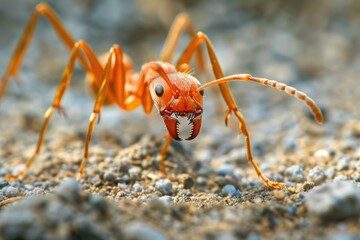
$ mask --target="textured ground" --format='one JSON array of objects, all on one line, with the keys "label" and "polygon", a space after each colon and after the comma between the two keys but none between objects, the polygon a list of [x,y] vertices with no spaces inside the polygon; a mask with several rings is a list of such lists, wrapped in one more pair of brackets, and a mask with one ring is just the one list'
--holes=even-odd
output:
[{"label": "textured ground", "polygon": [[[88,120],[93,103],[83,83],[84,73],[79,67],[75,70],[73,81],[63,103],[68,113],[67,119],[54,114],[41,152],[24,179],[20,181],[3,181],[3,176],[19,168],[34,149],[44,113],[52,100],[59,78],[69,56],[46,21],[40,22],[19,75],[22,83],[19,87],[13,81],[0,105],[0,206],[0,237],[7,239],[259,239],[359,239],[360,211],[360,111],[357,105],[360,99],[360,90],[356,80],[360,74],[360,4],[354,1],[331,3],[324,1],[306,1],[285,5],[282,1],[242,3],[238,1],[229,1],[225,4],[218,1],[158,1],[153,5],[141,0],[131,2],[110,0],[100,1],[49,1],[76,39],[85,39],[97,53],[105,52],[115,43],[120,44],[126,53],[133,57],[139,70],[141,63],[157,58],[172,20],[178,12],[185,11],[191,16],[197,29],[207,33],[212,40],[224,71],[228,75],[241,72],[278,80],[305,92],[321,106],[325,115],[325,122],[322,126],[316,124],[305,106],[289,96],[272,89],[248,83],[231,83],[236,100],[249,125],[255,158],[266,175],[287,185],[287,190],[273,190],[263,185],[247,162],[243,139],[238,133],[236,120],[232,119],[229,127],[225,128],[223,121],[225,110],[218,95],[206,90],[203,129],[195,141],[174,143],[167,154],[172,181],[166,180],[159,170],[159,154],[165,129],[156,111],[148,117],[140,109],[132,113],[123,112],[114,106],[103,109],[101,122],[96,128],[91,144],[91,155],[87,165],[84,178],[79,184],[72,180],[80,164]],[[0,3],[0,72],[4,72],[11,54],[36,2],[32,1],[9,1]],[[181,43],[182,50],[189,39],[185,37]],[[208,79],[199,75],[203,82]]]}]

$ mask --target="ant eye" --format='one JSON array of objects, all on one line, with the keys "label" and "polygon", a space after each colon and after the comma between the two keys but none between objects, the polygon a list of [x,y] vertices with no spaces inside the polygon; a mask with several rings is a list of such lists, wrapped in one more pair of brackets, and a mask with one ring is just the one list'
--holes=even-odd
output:
[{"label": "ant eye", "polygon": [[164,91],[164,89],[162,85],[160,84],[158,84],[155,88],[155,92],[158,97],[161,97],[163,95]]},{"label": "ant eye", "polygon": [[[200,95],[203,96],[204,94],[204,89],[203,89],[199,91]],[[199,88],[201,85],[198,85]]]}]

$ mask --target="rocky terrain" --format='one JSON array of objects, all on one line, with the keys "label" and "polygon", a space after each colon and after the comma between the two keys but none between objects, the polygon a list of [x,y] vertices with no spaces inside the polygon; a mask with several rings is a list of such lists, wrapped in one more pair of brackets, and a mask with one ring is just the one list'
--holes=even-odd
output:
[{"label": "rocky terrain", "polygon": [[[360,239],[360,111],[358,107],[360,92],[358,81],[360,74],[360,3],[353,1],[330,2],[322,1],[283,2],[243,1],[150,1],[75,1],[47,1],[59,15],[67,29],[78,39],[83,39],[99,54],[105,52],[114,44],[120,44],[126,53],[133,58],[138,70],[144,62],[158,58],[168,30],[177,12],[188,12],[197,29],[208,34],[214,45],[225,74],[246,73],[283,82],[305,92],[316,101],[324,113],[325,121],[323,125],[316,124],[307,108],[294,98],[273,89],[251,83],[230,83],[233,94],[248,124],[255,158],[263,172],[272,179],[286,183],[286,190],[271,189],[263,184],[247,160],[243,136],[238,135],[238,123],[231,117],[229,127],[224,127],[225,107],[218,92],[207,88],[202,129],[196,140],[173,142],[167,154],[168,169],[173,179],[167,180],[159,170],[160,155],[165,129],[161,118],[154,108],[153,114],[145,115],[141,109],[127,113],[113,105],[102,110],[101,122],[96,127],[91,143],[89,160],[86,166],[84,178],[78,183],[73,179],[81,163],[88,121],[94,101],[83,81],[85,75],[80,65],[76,67],[71,85],[64,98],[63,105],[67,112],[67,118],[54,113],[41,152],[23,179],[18,181],[6,181],[2,177],[19,170],[34,150],[45,112],[51,103],[62,72],[70,56],[48,23],[40,20],[18,77],[22,83],[18,86],[13,80],[0,105],[0,239]],[[4,72],[14,48],[37,2],[37,0],[0,2],[0,73]],[[203,82],[213,79],[209,63],[206,75],[198,72],[194,63],[194,74]],[[189,40],[185,35],[181,42],[177,56]]]}]

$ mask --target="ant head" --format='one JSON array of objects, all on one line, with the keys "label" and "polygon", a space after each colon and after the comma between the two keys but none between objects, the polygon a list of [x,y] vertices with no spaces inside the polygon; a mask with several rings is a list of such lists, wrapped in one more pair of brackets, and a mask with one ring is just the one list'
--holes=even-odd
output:
[{"label": "ant head", "polygon": [[165,124],[169,133],[173,139],[178,140],[184,139],[189,140],[194,139],[200,131],[203,109],[203,97],[204,91],[196,91],[200,84],[197,79],[186,73],[177,72],[175,73],[169,73],[166,75],[167,79],[165,79],[160,76],[152,80],[150,84],[150,92],[155,105],[163,118]]}]

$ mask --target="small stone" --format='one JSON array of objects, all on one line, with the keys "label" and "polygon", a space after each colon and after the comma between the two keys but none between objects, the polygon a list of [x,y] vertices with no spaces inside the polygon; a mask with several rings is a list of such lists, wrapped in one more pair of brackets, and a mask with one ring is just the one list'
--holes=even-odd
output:
[{"label": "small stone", "polygon": [[187,174],[183,174],[178,177],[179,178],[179,182],[183,184],[184,185],[184,189],[189,189],[194,185],[194,181],[193,178],[192,178]]},{"label": "small stone", "polygon": [[296,165],[294,165],[286,169],[285,174],[289,181],[299,183],[303,182],[305,179],[302,168]]},{"label": "small stone", "polygon": [[35,186],[32,190],[28,190],[25,192],[26,196],[37,195],[45,195],[46,192],[45,192],[43,188],[36,187],[35,189]]},{"label": "small stone", "polygon": [[98,187],[102,185],[102,183],[101,179],[98,178],[98,177],[95,177],[91,178],[90,182],[93,186]]},{"label": "small stone", "polygon": [[296,192],[296,188],[292,186],[288,187],[287,186],[287,190],[291,193],[295,193]]},{"label": "small stone", "polygon": [[295,216],[295,215],[297,211],[297,205],[292,205],[288,207],[287,206],[287,211],[290,215]]},{"label": "small stone", "polygon": [[118,183],[118,185],[117,185],[121,190],[125,190],[129,189],[129,185],[128,185],[124,183]]},{"label": "small stone", "polygon": [[328,168],[325,172],[325,174],[328,179],[333,179],[336,173],[336,172],[335,168],[332,167]]},{"label": "small stone", "polygon": [[234,197],[236,197],[240,196],[240,190],[236,188],[236,187],[230,184],[228,184],[224,186],[222,190],[224,195],[227,196]]},{"label": "small stone", "polygon": [[315,185],[313,182],[306,182],[301,186],[301,190],[304,192],[306,192],[313,188]]},{"label": "small stone", "polygon": [[296,138],[292,136],[291,137],[287,137],[283,140],[283,144],[285,148],[285,150],[290,151],[294,151],[292,150],[296,149]]},{"label": "small stone", "polygon": [[224,176],[233,174],[234,170],[234,166],[227,164],[229,165],[223,165],[218,168],[217,171],[216,171],[219,176]]},{"label": "small stone", "polygon": [[133,185],[133,187],[134,191],[139,192],[140,192],[144,189],[143,188],[140,184],[136,183]]},{"label": "small stone", "polygon": [[285,192],[282,190],[274,190],[273,193],[274,197],[278,200],[281,200],[285,198]]},{"label": "small stone", "polygon": [[2,191],[4,195],[8,198],[17,197],[19,194],[20,193],[18,188],[16,188],[11,186],[7,186],[3,188]]},{"label": "small stone", "polygon": [[349,181],[341,181],[339,182],[331,182],[323,184],[314,188],[305,194],[305,203],[309,211],[325,221],[338,220],[344,219],[352,217],[360,217],[360,188],[355,184]]},{"label": "small stone", "polygon": [[334,181],[339,182],[340,181],[344,181],[348,180],[348,177],[344,175],[339,175],[335,177],[334,180]]},{"label": "small stone", "polygon": [[35,187],[33,185],[29,184],[25,184],[24,187],[25,190],[30,191],[34,189]]},{"label": "small stone", "polygon": [[317,150],[314,154],[314,157],[316,157],[318,161],[325,162],[329,161],[331,157],[330,151],[326,149],[319,149],[321,150]]},{"label": "small stone", "polygon": [[344,156],[340,158],[337,164],[337,170],[347,170],[349,169],[349,165],[352,160],[350,157]]},{"label": "small stone", "polygon": [[0,180],[0,189],[4,188],[5,187],[10,185],[8,181]]},{"label": "small stone", "polygon": [[172,191],[172,182],[170,180],[166,179],[160,179],[162,180],[158,180],[155,184],[155,188],[159,191],[166,195],[169,195]]},{"label": "small stone", "polygon": [[196,178],[196,181],[199,186],[205,186],[207,182],[207,179],[204,177],[200,176]]},{"label": "small stone", "polygon": [[354,181],[359,182],[360,182],[360,174],[358,175],[354,178]]},{"label": "small stone", "polygon": [[195,158],[201,162],[205,162],[205,163],[209,162],[212,156],[212,152],[208,149],[202,149],[198,151],[195,151],[194,156],[195,154]]},{"label": "small stone", "polygon": [[79,200],[81,191],[81,185],[74,179],[66,179],[58,188],[57,186],[56,193],[57,195],[71,202],[76,202]]},{"label": "small stone", "polygon": [[159,201],[163,202],[166,206],[167,205],[173,202],[173,198],[170,196],[166,196],[168,195],[159,197]]},{"label": "small stone", "polygon": [[284,180],[283,176],[279,173],[275,173],[273,177],[272,178],[274,181],[279,182],[284,182]]},{"label": "small stone", "polygon": [[310,169],[308,176],[308,180],[312,182],[316,185],[318,185],[324,182],[326,178],[324,171],[317,167]]},{"label": "small stone", "polygon": [[134,166],[130,168],[129,168],[128,172],[130,179],[134,179],[133,180],[137,179],[141,177],[141,171],[142,171],[140,167]]},{"label": "small stone", "polygon": [[104,178],[105,180],[111,182],[115,181],[116,177],[116,175],[111,171],[107,171],[106,173],[105,171]]},{"label": "small stone", "polygon": [[141,222],[133,221],[135,222],[131,222],[125,226],[124,227],[126,238],[126,239],[147,240],[147,239],[166,240],[167,238],[164,234],[157,229],[145,223]]},{"label": "small stone", "polygon": [[0,177],[2,177],[8,174],[9,173],[8,170],[2,169],[0,169]]}]

